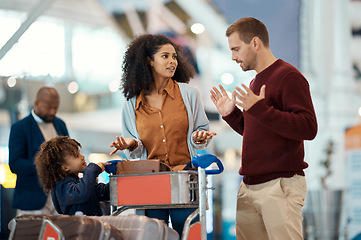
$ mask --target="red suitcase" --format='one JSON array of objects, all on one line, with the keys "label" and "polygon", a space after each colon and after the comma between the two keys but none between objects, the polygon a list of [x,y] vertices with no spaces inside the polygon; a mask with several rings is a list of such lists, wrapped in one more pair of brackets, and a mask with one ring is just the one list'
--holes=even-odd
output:
[{"label": "red suitcase", "polygon": [[113,226],[88,216],[51,215],[23,215],[13,219],[9,225],[11,230],[9,239],[20,240],[29,240],[48,239],[47,233],[49,234],[55,239],[78,240],[106,240],[111,239],[122,240],[123,238],[121,232]]}]

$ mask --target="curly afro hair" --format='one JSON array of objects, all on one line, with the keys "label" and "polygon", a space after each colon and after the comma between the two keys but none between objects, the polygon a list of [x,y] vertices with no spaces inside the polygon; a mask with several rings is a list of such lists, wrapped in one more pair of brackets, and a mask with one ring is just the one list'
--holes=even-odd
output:
[{"label": "curly afro hair", "polygon": [[41,144],[40,149],[38,153],[35,158],[35,163],[37,172],[39,179],[40,184],[43,188],[45,192],[49,192],[54,189],[57,182],[61,179],[63,179],[70,174],[61,168],[65,163],[65,157],[70,155],[75,157],[81,147],[81,144],[75,140],[70,138],[66,136],[58,136]]},{"label": "curly afro hair", "polygon": [[138,96],[143,89],[149,90],[151,85],[154,81],[151,68],[149,64],[149,59],[154,60],[154,55],[163,45],[170,44],[173,46],[177,54],[178,65],[172,79],[178,82],[184,82],[188,83],[195,73],[193,66],[182,56],[182,48],[174,43],[164,35],[160,34],[152,35],[154,34],[141,34],[136,37],[129,45],[127,50],[124,56],[124,60],[122,66],[123,73],[121,86],[124,95],[128,100],[134,96]]}]

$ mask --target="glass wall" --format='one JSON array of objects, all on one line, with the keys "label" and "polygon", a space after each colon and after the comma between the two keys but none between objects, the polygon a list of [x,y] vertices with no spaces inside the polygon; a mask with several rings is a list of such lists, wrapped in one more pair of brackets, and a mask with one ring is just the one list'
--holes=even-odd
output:
[{"label": "glass wall", "polygon": [[[52,81],[59,81],[67,83],[74,81],[78,84],[79,91],[95,94],[103,93],[117,90],[121,71],[121,63],[125,48],[125,43],[117,33],[109,27],[90,26],[85,24],[69,22],[65,20],[49,17],[41,17],[35,22],[30,27],[22,36],[19,40],[0,61],[0,76],[12,76],[16,78],[25,78],[35,80],[45,81],[49,79]],[[25,13],[6,10],[0,10],[0,24],[2,33],[0,37],[0,46],[4,45],[12,35],[19,27],[26,17]]]}]

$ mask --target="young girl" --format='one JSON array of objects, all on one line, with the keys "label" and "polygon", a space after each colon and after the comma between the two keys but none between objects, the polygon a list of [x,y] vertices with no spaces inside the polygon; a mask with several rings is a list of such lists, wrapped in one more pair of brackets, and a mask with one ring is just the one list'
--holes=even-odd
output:
[{"label": "young girl", "polygon": [[[90,163],[88,167],[84,157],[80,152],[81,144],[75,140],[65,136],[58,136],[42,144],[39,152],[35,158],[35,163],[40,183],[46,192],[51,192],[52,199],[57,213],[72,215],[79,211],[88,216],[95,215],[100,216],[102,213],[100,205],[100,201],[109,200],[109,184],[97,183],[97,176],[105,170],[104,166],[109,163]],[[83,177],[79,179],[78,174],[83,172]]]}]

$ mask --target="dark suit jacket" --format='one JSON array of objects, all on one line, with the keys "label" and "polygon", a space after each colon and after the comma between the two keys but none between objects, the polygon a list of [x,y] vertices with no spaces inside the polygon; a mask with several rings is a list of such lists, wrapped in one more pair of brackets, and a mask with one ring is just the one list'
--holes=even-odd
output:
[{"label": "dark suit jacket", "polygon": [[[16,209],[27,210],[37,210],[43,208],[46,202],[47,197],[39,183],[34,162],[34,158],[38,151],[40,146],[45,140],[37,123],[31,114],[23,119],[13,124],[11,128],[9,140],[9,164],[11,171],[17,175],[16,185],[13,198],[12,207]],[[68,135],[68,131],[64,122],[60,119],[56,117],[53,123],[58,135],[66,136]]]}]

